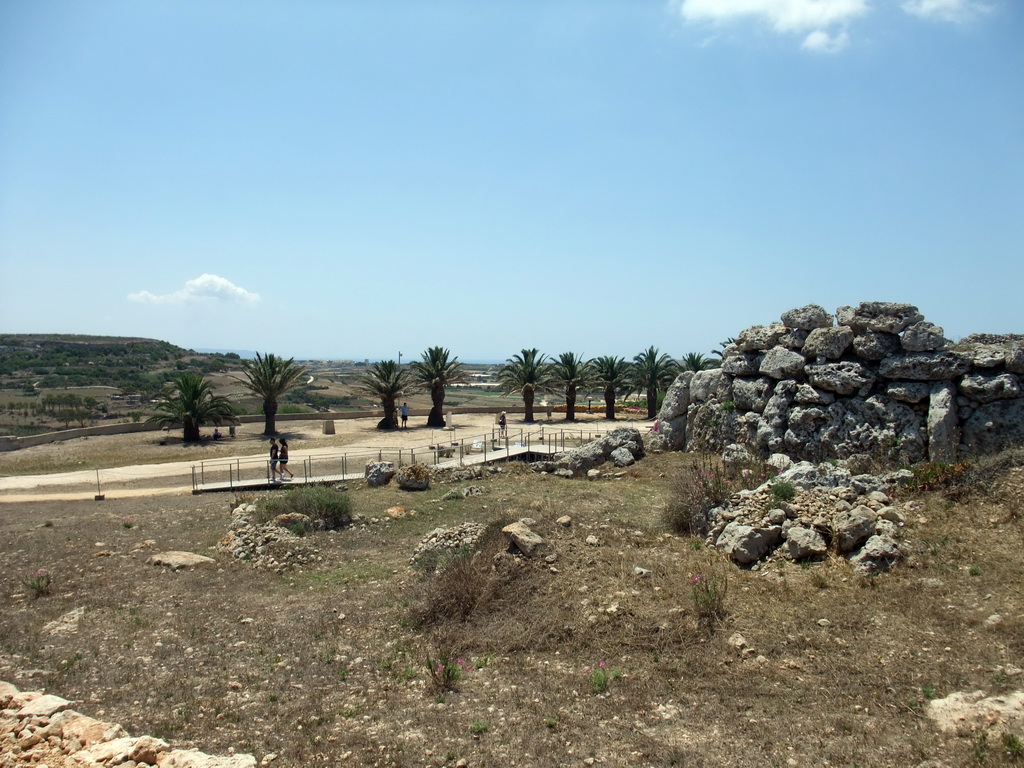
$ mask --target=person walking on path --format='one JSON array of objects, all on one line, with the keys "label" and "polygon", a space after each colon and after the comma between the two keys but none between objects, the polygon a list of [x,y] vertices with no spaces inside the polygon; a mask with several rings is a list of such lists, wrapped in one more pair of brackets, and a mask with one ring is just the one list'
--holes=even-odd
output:
[{"label": "person walking on path", "polygon": [[275,438],[270,438],[270,463],[269,461],[271,482],[279,482],[278,471],[279,458],[280,452],[279,447]]},{"label": "person walking on path", "polygon": [[[282,481],[287,480],[291,481],[294,477],[294,474],[287,466],[289,459],[289,450],[287,440],[283,438],[280,441],[279,460],[279,464]],[[283,477],[285,472],[287,472],[289,476],[288,478]]]},{"label": "person walking on path", "polygon": [[401,412],[401,423],[402,428],[407,428],[407,424],[409,413],[409,409],[407,403],[403,402],[400,410]]},{"label": "person walking on path", "polygon": [[501,412],[498,420],[499,428],[499,436],[503,438],[506,434],[507,422],[506,412]]}]

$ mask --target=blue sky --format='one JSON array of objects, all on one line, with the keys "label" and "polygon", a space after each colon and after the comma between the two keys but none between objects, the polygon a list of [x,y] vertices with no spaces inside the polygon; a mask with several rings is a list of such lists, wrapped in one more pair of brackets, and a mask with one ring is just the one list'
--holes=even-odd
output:
[{"label": "blue sky", "polygon": [[1024,332],[1024,3],[1014,0],[748,0],[453,2],[0,0],[0,331],[149,336],[187,347],[258,350],[303,358],[416,358],[428,346],[443,345],[464,360],[507,358],[522,348],[631,356],[651,345],[675,356],[711,349],[749,325],[771,322],[787,309],[814,302],[829,309],[870,300],[908,301],[955,339],[973,332]]}]

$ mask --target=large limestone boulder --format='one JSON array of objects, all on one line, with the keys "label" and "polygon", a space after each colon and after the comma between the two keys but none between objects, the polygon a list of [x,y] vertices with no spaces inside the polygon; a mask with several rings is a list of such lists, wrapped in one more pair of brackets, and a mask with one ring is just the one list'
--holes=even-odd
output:
[{"label": "large limestone boulder", "polygon": [[722,400],[729,398],[721,396],[730,389],[725,373],[719,368],[695,372],[690,382],[690,397],[692,402],[703,402],[713,397]]},{"label": "large limestone boulder", "polygon": [[917,381],[933,381],[953,379],[966,373],[969,368],[969,359],[959,353],[951,351],[913,353],[888,357],[881,361],[879,371],[883,377],[891,379],[907,379]]},{"label": "large limestone boulder", "polygon": [[716,541],[715,546],[733,559],[737,564],[750,564],[760,559],[779,543],[782,537],[782,526],[772,526],[768,528],[755,528],[751,526],[733,522],[726,526]]},{"label": "large limestone boulder", "polygon": [[878,361],[896,354],[901,350],[901,340],[899,336],[894,334],[875,332],[867,332],[856,336],[853,342],[853,349],[857,356],[863,359],[871,361]]},{"label": "large limestone boulder", "polygon": [[787,311],[782,314],[781,320],[786,328],[810,331],[832,325],[833,318],[825,309],[818,305],[811,304],[803,307]]},{"label": "large limestone boulder", "polygon": [[955,692],[944,698],[930,701],[925,712],[941,731],[967,736],[972,736],[980,730],[990,730],[998,734],[1011,734],[1019,738],[1024,738],[1024,691],[1014,691],[1008,694],[986,697],[984,691]]},{"label": "large limestone boulder", "polygon": [[695,373],[689,371],[679,374],[667,391],[658,414],[659,433],[667,450],[686,450],[686,421],[687,413],[690,403],[690,383]]},{"label": "large limestone boulder", "polygon": [[886,395],[890,398],[897,401],[914,404],[921,402],[930,396],[933,387],[927,382],[892,382],[886,385]]},{"label": "large limestone boulder", "polygon": [[760,363],[759,372],[776,380],[793,378],[801,376],[806,362],[803,354],[781,346],[775,346],[766,352]]},{"label": "large limestone boulder", "polygon": [[364,474],[368,487],[379,487],[388,484],[395,475],[397,470],[393,462],[382,461],[368,463],[365,468]]},{"label": "large limestone boulder", "polygon": [[502,531],[511,545],[524,555],[531,558],[545,543],[543,537],[536,533],[522,520],[503,527]]},{"label": "large limestone boulder", "polygon": [[810,383],[815,387],[842,395],[850,395],[860,392],[862,396],[867,394],[875,380],[875,375],[867,366],[855,361],[841,361],[837,362],[807,365],[806,372]]},{"label": "large limestone boulder", "polygon": [[748,379],[736,378],[733,383],[733,400],[737,408],[758,413],[763,412],[773,391],[775,383],[772,379],[765,377],[754,379]]},{"label": "large limestone boulder", "polygon": [[580,447],[556,456],[555,464],[558,469],[570,471],[573,477],[586,476],[587,472],[611,459],[612,454],[621,448],[630,453],[634,460],[644,457],[643,439],[638,429],[632,428],[621,428]]},{"label": "large limestone boulder", "polygon": [[956,398],[956,389],[951,382],[939,382],[933,385],[930,395],[927,419],[928,445],[929,458],[933,461],[950,462],[955,461],[961,439]]},{"label": "large limestone boulder", "polygon": [[157,757],[157,768],[256,768],[257,763],[254,756],[247,754],[237,754],[229,756],[213,756],[191,749],[177,749],[162,753]]},{"label": "large limestone boulder", "polygon": [[773,323],[767,326],[754,326],[741,332],[737,338],[735,344],[736,349],[741,352],[761,351],[770,349],[778,344],[780,337],[786,333],[786,327],[780,323]]},{"label": "large limestone boulder", "polygon": [[888,302],[862,302],[856,309],[849,307],[841,307],[836,311],[837,324],[850,326],[857,332],[869,331],[899,334],[912,324],[921,321],[923,317],[916,307],[909,304]]},{"label": "large limestone boulder", "polygon": [[854,339],[854,331],[847,326],[834,326],[836,327],[818,328],[810,332],[802,348],[802,354],[808,359],[821,357],[833,360],[841,358]]},{"label": "large limestone boulder", "polygon": [[798,488],[806,489],[816,487],[835,488],[849,486],[851,475],[847,469],[829,464],[816,464],[806,461],[802,461],[797,463],[777,476],[777,480],[789,482]]},{"label": "large limestone boulder", "polygon": [[738,376],[757,376],[765,353],[755,352],[749,352],[747,353],[738,353],[730,355],[724,357],[721,368],[722,372],[728,374]]},{"label": "large limestone boulder", "polygon": [[147,560],[147,564],[165,567],[175,571],[187,568],[192,568],[203,565],[215,564],[217,562],[212,558],[194,553],[182,551],[168,551],[151,555]]},{"label": "large limestone boulder", "polygon": [[929,352],[941,349],[948,343],[944,336],[944,330],[940,327],[926,321],[920,321],[907,327],[903,333],[901,339],[902,348],[909,352]]},{"label": "large limestone boulder", "polygon": [[966,396],[981,403],[989,403],[997,400],[1017,398],[1021,395],[1020,381],[1017,376],[1011,373],[1004,373],[999,375],[987,375],[979,374],[964,376],[959,385],[960,392]]},{"label": "large limestone boulder", "polygon": [[828,552],[827,544],[823,536],[817,530],[800,526],[793,526],[784,532],[785,543],[782,548],[782,555],[788,559],[796,561],[824,556]]},{"label": "large limestone boulder", "polygon": [[395,477],[398,487],[404,490],[415,491],[421,491],[429,489],[430,485],[430,472],[428,468],[419,464],[415,464],[404,467],[398,471]]},{"label": "large limestone boulder", "polygon": [[806,383],[801,383],[797,389],[794,401],[801,405],[829,405],[835,402],[836,396],[832,393],[824,390],[818,389]]},{"label": "large limestone boulder", "polygon": [[842,510],[835,515],[834,526],[836,541],[838,549],[841,553],[850,552],[875,534],[877,515],[870,507],[861,505],[847,510]]},{"label": "large limestone boulder", "polygon": [[1024,397],[1019,397],[1012,400],[1001,400],[979,406],[963,424],[962,429],[963,444],[970,455],[991,454],[1020,443],[1024,442]]},{"label": "large limestone boulder", "polygon": [[866,576],[876,575],[890,569],[899,561],[901,554],[897,543],[891,537],[879,535],[872,535],[866,541],[863,547],[849,558],[850,562],[858,574]]}]

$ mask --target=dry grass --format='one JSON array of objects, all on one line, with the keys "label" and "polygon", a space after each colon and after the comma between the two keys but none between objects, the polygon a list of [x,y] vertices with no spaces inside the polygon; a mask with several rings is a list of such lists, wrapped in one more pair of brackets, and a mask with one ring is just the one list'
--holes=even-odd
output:
[{"label": "dry grass", "polygon": [[[874,580],[857,579],[843,561],[829,560],[807,568],[775,562],[755,572],[733,569],[691,538],[666,535],[660,519],[672,480],[691,458],[674,454],[649,457],[619,480],[570,481],[513,470],[486,481],[486,495],[442,501],[448,485],[413,495],[391,487],[351,490],[355,514],[383,522],[306,536],[324,558],[322,567],[282,574],[255,571],[210,549],[226,530],[232,498],[213,496],[0,505],[0,560],[4,609],[0,615],[0,678],[81,700],[80,711],[123,723],[132,733],[148,733],[215,752],[278,753],[277,765],[449,766],[464,757],[471,766],[564,766],[591,758],[605,766],[973,765],[1020,766],[993,741],[983,751],[974,740],[941,735],[921,714],[927,699],[962,689],[1001,693],[1023,684],[1003,671],[1024,658],[1024,566],[1020,516],[1009,515],[1002,500],[1021,493],[1021,474],[1002,475],[999,493],[960,506],[939,495],[925,496],[904,531],[914,553],[908,565]],[[407,562],[417,542],[433,528],[470,521],[491,524],[526,516],[534,518],[555,561],[491,570],[500,538],[440,577],[414,572]],[[703,625],[692,600],[691,579],[711,567],[729,573],[724,618],[714,631]],[[217,567],[174,574],[146,564],[148,538],[161,549],[191,550],[216,557]],[[455,691],[437,689],[424,662],[444,654],[463,660]],[[17,575],[44,566],[53,574],[52,595],[32,600]],[[75,608],[86,609],[75,634],[50,634],[44,626]],[[603,692],[594,692],[595,669],[615,670]],[[386,521],[382,511],[398,503],[416,514]],[[742,654],[728,641],[741,633],[752,651]],[[554,522],[565,513],[574,519],[568,528]]]}]

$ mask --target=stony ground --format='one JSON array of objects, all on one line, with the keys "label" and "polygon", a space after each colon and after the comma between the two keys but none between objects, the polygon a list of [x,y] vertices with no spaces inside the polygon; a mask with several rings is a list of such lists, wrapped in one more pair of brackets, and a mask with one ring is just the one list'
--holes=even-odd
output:
[{"label": "stony ground", "polygon": [[[531,475],[515,468],[473,483],[485,489],[482,496],[442,498],[464,484],[436,486],[421,494],[353,486],[350,493],[361,522],[342,531],[305,537],[321,559],[315,566],[275,573],[217,552],[237,499],[219,494],[0,503],[0,679],[77,700],[80,712],[210,753],[249,752],[278,766],[572,766],[992,766],[1024,764],[997,739],[941,734],[923,714],[928,701],[960,689],[999,693],[1023,687],[1016,670],[1024,665],[1024,563],[1021,510],[985,495],[960,504],[932,494],[917,499],[905,536],[913,555],[899,570],[873,579],[857,578],[844,561],[830,559],[803,567],[778,561],[755,571],[740,571],[688,538],[668,535],[659,522],[670,479],[689,458],[678,454],[650,456],[633,469],[592,482]],[[468,583],[444,582],[409,566],[416,544],[437,526],[503,521],[531,516],[554,558],[519,565],[483,598]],[[697,573],[728,585],[723,623],[703,625],[689,585]],[[442,587],[446,596],[477,595],[464,620],[422,621]],[[215,564],[175,572],[146,563],[151,553],[180,549],[213,557]],[[438,686],[428,664],[452,654],[460,679]],[[37,597],[25,583],[42,567],[52,576],[52,594]]]}]

